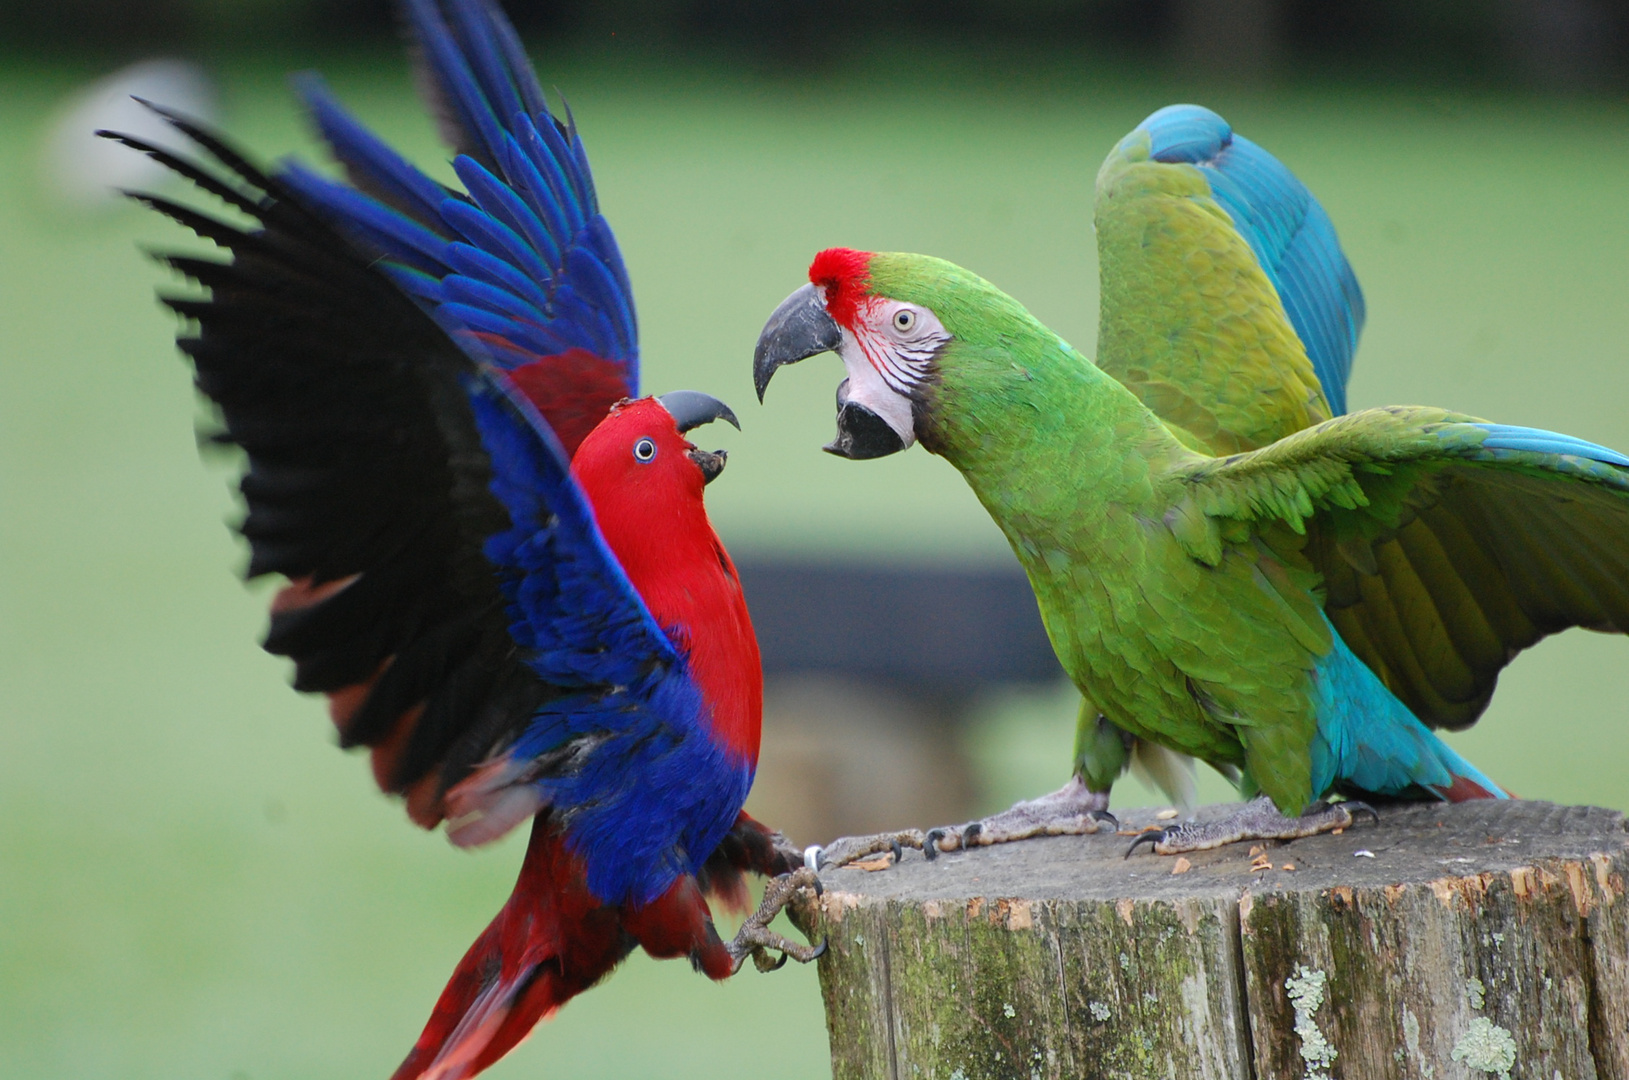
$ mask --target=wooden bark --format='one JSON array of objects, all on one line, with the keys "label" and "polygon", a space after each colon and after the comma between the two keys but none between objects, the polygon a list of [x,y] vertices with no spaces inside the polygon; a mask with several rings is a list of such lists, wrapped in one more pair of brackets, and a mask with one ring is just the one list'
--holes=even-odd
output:
[{"label": "wooden bark", "polygon": [[898,867],[872,872],[853,868],[824,874],[825,896],[796,912],[803,929],[831,940],[820,970],[836,1079],[951,1080],[1112,1077],[1479,1080],[1503,1074],[1537,1080],[1629,1080],[1629,833],[1620,812],[1533,802],[1479,802],[1382,808],[1382,824],[1266,848],[1272,869],[1253,868],[1248,844],[1192,855],[1183,874],[1176,859],[1142,854],[1123,860],[1124,836],[1053,837],[957,853],[929,862],[912,851]]}]

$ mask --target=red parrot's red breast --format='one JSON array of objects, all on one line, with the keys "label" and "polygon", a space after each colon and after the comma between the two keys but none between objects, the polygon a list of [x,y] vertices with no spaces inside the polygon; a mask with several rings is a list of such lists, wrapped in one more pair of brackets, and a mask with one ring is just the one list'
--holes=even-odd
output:
[{"label": "red parrot's red breast", "polygon": [[703,499],[704,475],[687,452],[695,447],[679,433],[672,416],[653,397],[616,405],[609,416],[585,438],[572,461],[572,472],[592,504],[601,534],[657,622],[689,658],[691,674],[709,705],[713,734],[718,742],[755,765],[759,749],[762,701],[762,674],[758,646],[735,567],[707,518]]}]

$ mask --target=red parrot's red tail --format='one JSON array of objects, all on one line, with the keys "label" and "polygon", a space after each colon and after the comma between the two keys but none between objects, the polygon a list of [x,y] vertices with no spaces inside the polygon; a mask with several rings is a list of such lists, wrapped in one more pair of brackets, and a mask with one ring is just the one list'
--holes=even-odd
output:
[{"label": "red parrot's red tail", "polygon": [[395,1073],[392,1080],[460,1080],[474,1076],[516,1047],[539,1022],[611,971],[635,944],[621,929],[621,911],[598,900],[587,889],[581,860],[568,852],[548,821],[534,818],[533,832],[516,886],[503,908],[467,951],[444,990],[414,1048]]},{"label": "red parrot's red tail", "polygon": [[[715,980],[729,977],[737,963],[716,933],[702,887],[694,876],[682,876],[657,900],[638,908],[603,903],[587,889],[583,861],[566,849],[554,822],[542,816],[534,818],[532,835],[515,888],[504,907],[470,947],[447,984],[415,1046],[393,1076],[393,1080],[466,1080],[490,1066],[522,1042],[537,1024],[606,975],[638,944],[657,959],[688,955],[697,969]],[[768,831],[744,816],[721,849],[710,883],[732,855],[772,857]]]}]

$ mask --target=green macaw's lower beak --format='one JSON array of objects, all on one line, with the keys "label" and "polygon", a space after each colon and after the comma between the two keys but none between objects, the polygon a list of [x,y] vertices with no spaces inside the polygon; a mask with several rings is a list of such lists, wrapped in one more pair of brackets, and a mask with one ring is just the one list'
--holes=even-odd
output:
[{"label": "green macaw's lower beak", "polygon": [[846,399],[850,381],[846,379],[839,385],[837,393],[837,437],[822,448],[828,453],[854,460],[878,458],[904,450],[906,446],[902,439],[884,419],[865,405]]},{"label": "green macaw's lower beak", "polygon": [[[798,288],[774,310],[760,335],[754,355],[754,381],[760,402],[776,369],[820,353],[838,350],[843,340],[841,328],[826,310],[821,294],[812,283]],[[865,405],[847,399],[848,379],[838,389],[837,437],[822,449],[838,456],[857,460],[881,457],[905,449],[905,443],[886,421]]]}]

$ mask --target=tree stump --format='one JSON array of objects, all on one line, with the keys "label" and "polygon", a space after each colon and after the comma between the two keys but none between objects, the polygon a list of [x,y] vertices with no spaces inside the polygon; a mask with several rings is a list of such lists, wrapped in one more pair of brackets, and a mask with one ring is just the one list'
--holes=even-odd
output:
[{"label": "tree stump", "polygon": [[[1052,837],[923,859],[918,852],[886,870],[847,869],[824,874],[825,895],[795,913],[803,930],[831,941],[820,969],[836,1080],[1029,1080],[1033,1078],[1184,1078],[1485,1080],[1489,1075],[1550,1080],[1629,1080],[1629,833],[1620,812],[1535,802],[1483,802],[1382,807],[1381,822],[1252,852],[1244,844],[1178,858],[1124,854],[1125,836]],[[1151,811],[1126,814],[1127,829],[1153,825]]]}]

